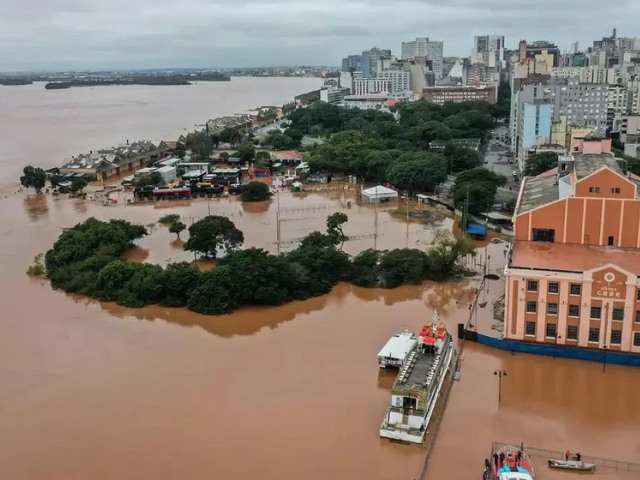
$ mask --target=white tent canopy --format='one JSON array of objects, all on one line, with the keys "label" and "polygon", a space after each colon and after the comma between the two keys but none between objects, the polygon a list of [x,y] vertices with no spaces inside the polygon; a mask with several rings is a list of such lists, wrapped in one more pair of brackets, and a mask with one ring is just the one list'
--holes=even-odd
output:
[{"label": "white tent canopy", "polygon": [[367,203],[377,203],[386,201],[395,200],[398,198],[398,192],[389,188],[379,185],[378,186],[372,187],[362,191],[363,201]]}]

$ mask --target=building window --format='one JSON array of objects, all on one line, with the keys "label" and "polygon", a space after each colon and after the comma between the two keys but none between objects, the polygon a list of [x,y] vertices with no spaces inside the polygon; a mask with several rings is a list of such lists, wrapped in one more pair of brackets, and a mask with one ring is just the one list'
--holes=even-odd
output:
[{"label": "building window", "polygon": [[590,318],[593,319],[600,319],[601,317],[601,307],[591,307],[590,312]]},{"label": "building window", "polygon": [[612,319],[618,321],[623,321],[624,319],[624,308],[613,308],[612,313]]},{"label": "building window", "polygon": [[640,332],[634,332],[634,347],[640,347]]},{"label": "building window", "polygon": [[558,304],[556,303],[548,303],[547,306],[547,314],[550,315],[558,315]]},{"label": "building window", "polygon": [[568,312],[568,316],[571,317],[579,317],[579,305],[569,305]]},{"label": "building window", "polygon": [[527,290],[530,292],[537,292],[538,290],[538,282],[536,281],[528,281],[527,284]]},{"label": "building window", "polygon": [[622,335],[622,331],[620,330],[612,330],[611,333],[611,344],[616,345],[620,345],[621,343]]},{"label": "building window", "polygon": [[636,311],[635,316],[635,323],[640,323],[640,311]]},{"label": "building window", "polygon": [[611,193],[614,194],[620,194],[620,188],[611,188]]},{"label": "building window", "polygon": [[550,282],[548,285],[548,293],[553,294],[558,294],[559,290],[559,284],[556,282]]},{"label": "building window", "polygon": [[568,326],[567,333],[567,339],[570,340],[577,340],[578,338],[578,327],[576,326]]},{"label": "building window", "polygon": [[555,240],[555,229],[538,229],[534,228],[532,231],[532,241],[541,242],[548,242],[553,243]]},{"label": "building window", "polygon": [[589,337],[588,341],[591,342],[599,342],[600,330],[599,328],[590,328],[589,331]]},{"label": "building window", "polygon": [[546,337],[549,338],[555,338],[556,336],[556,324],[554,323],[550,323],[546,325]]},{"label": "building window", "polygon": [[600,187],[589,187],[589,193],[600,193]]},{"label": "building window", "polygon": [[534,301],[527,301],[526,310],[527,313],[536,313],[537,309],[537,303]]},{"label": "building window", "polygon": [[535,331],[536,323],[534,322],[526,322],[526,335],[535,335]]},{"label": "building window", "polygon": [[640,289],[638,290],[637,291],[637,301],[639,301],[640,303]]},{"label": "building window", "polygon": [[614,246],[615,241],[613,236],[609,236],[608,239],[608,246]]},{"label": "building window", "polygon": [[[581,285],[579,284],[571,284],[570,287],[570,295],[574,295],[579,296],[581,293]],[[639,291],[639,295],[638,296],[640,302],[640,289]]]}]

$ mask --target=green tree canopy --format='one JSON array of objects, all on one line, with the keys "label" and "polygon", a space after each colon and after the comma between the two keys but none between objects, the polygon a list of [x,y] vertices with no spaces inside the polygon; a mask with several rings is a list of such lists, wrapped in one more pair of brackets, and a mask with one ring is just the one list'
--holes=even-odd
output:
[{"label": "green tree canopy", "polygon": [[441,154],[427,153],[408,153],[401,156],[399,160],[391,165],[386,173],[387,180],[393,185],[399,189],[408,191],[412,194],[416,192],[426,192],[433,191],[437,185],[446,180],[447,172],[447,163],[445,158]]},{"label": "green tree canopy", "polygon": [[348,220],[348,216],[340,211],[328,216],[326,223],[327,229],[327,234],[334,239],[335,244],[341,243],[340,249],[342,249],[343,244],[347,237],[345,235],[343,230],[343,226]]},{"label": "green tree canopy", "polygon": [[88,182],[85,178],[74,178],[71,183],[70,191],[75,194],[75,193],[79,193],[83,191],[83,189],[87,186]]},{"label": "green tree canopy", "polygon": [[268,185],[262,182],[257,181],[253,181],[243,185],[242,184],[241,199],[244,202],[257,202],[267,200],[271,197],[271,193]]},{"label": "green tree canopy", "polygon": [[455,238],[448,230],[440,230],[436,235],[432,244],[432,248],[429,249],[429,255],[432,274],[437,279],[445,279],[450,277],[459,267],[459,261],[467,255],[473,253],[475,249],[474,242],[466,236]]},{"label": "green tree canopy", "polygon": [[182,222],[178,221],[171,223],[169,227],[169,231],[170,233],[174,233],[176,234],[178,239],[180,238],[180,233],[186,229],[186,225]]},{"label": "green tree canopy", "polygon": [[239,158],[242,163],[247,163],[253,160],[255,156],[255,147],[252,141],[248,140],[244,140],[240,145],[235,155]]},{"label": "green tree canopy", "polygon": [[525,176],[536,176],[558,166],[558,154],[551,152],[544,152],[540,153],[536,153],[531,155],[527,158],[524,173]]},{"label": "green tree canopy", "polygon": [[190,235],[189,239],[184,246],[185,250],[199,253],[209,257],[216,258],[218,250],[229,252],[241,246],[244,241],[244,237],[243,232],[236,228],[234,223],[226,217],[212,215],[202,219],[190,226],[188,230]]},{"label": "green tree canopy", "polygon": [[29,166],[25,166],[23,170],[23,174],[20,178],[20,184],[26,188],[35,188],[36,193],[40,194],[45,185],[46,179],[46,174],[42,168]]},{"label": "green tree canopy", "polygon": [[479,167],[460,173],[456,178],[454,189],[454,200],[457,207],[462,209],[468,194],[469,196],[469,213],[476,214],[488,212],[491,208],[496,195],[498,186],[503,186],[506,182],[506,178],[485,168]]},{"label": "green tree canopy", "polygon": [[234,146],[241,142],[243,135],[242,133],[236,130],[230,129],[224,129],[218,134],[219,136],[220,142],[224,143],[228,143]]}]

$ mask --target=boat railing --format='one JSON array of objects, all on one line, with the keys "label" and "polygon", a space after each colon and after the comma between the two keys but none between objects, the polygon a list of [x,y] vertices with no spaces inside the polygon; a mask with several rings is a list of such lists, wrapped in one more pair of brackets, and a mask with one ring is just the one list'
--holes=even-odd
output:
[{"label": "boat railing", "polygon": [[[587,455],[581,453],[581,460],[586,463],[593,463],[596,467],[607,468],[623,471],[636,472],[640,473],[640,463],[636,463],[625,461]],[[523,453],[532,456],[542,457],[545,459],[565,459],[565,452],[558,451],[530,446],[525,443]],[[514,446],[519,449],[520,442],[511,443],[493,442],[492,447],[492,453],[497,452],[502,448],[508,446]],[[571,452],[574,454],[577,452]]]}]

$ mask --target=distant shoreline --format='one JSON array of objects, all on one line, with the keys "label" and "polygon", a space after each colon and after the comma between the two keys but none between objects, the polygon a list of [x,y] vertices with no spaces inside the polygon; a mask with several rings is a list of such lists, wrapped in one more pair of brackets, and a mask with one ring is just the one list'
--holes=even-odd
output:
[{"label": "distant shoreline", "polygon": [[192,85],[192,82],[198,82],[203,81],[207,82],[230,81],[231,77],[221,74],[205,74],[201,75],[182,75],[160,76],[143,76],[119,79],[107,79],[103,80],[97,79],[77,79],[62,81],[47,82],[43,88],[50,90],[66,89],[76,87],[114,86],[127,85],[164,86]]}]

